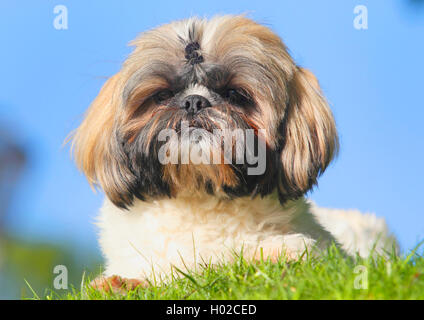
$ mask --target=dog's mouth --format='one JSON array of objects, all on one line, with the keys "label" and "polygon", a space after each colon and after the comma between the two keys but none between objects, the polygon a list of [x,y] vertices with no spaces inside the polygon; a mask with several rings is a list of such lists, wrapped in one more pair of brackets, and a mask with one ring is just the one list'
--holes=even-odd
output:
[{"label": "dog's mouth", "polygon": [[175,130],[180,134],[182,130],[187,129],[191,132],[196,129],[204,130],[210,133],[214,133],[214,130],[218,130],[222,129],[226,127],[224,121],[219,121],[211,117],[207,114],[187,114],[180,118],[182,119],[176,123]]},{"label": "dog's mouth", "polygon": [[218,128],[212,125],[212,124],[209,120],[202,117],[195,117],[190,120],[189,121],[189,126],[190,130],[199,129],[204,130],[210,133],[213,133],[213,130],[219,129]]}]

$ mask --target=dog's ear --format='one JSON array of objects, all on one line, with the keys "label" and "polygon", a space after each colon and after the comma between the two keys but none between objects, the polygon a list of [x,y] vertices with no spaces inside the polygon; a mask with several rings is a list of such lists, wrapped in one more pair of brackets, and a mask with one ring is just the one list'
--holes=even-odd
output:
[{"label": "dog's ear", "polygon": [[72,150],[74,154],[75,160],[79,168],[86,176],[91,185],[97,184],[102,188],[110,200],[116,205],[120,207],[125,207],[132,203],[132,194],[129,190],[134,183],[135,179],[132,173],[128,170],[125,158],[121,150],[115,130],[116,117],[119,116],[118,108],[120,103],[119,86],[121,85],[120,76],[120,72],[107,80],[101,89],[98,95],[89,108],[82,123],[75,132],[72,141]]},{"label": "dog's ear", "polygon": [[281,201],[298,197],[308,191],[316,182],[318,177],[326,168],[338,150],[338,140],[336,128],[332,113],[322,93],[317,80],[311,72],[302,68],[297,68],[289,88],[289,102],[286,111],[285,117],[281,126],[283,142],[280,158],[281,165],[280,169],[279,192]]}]

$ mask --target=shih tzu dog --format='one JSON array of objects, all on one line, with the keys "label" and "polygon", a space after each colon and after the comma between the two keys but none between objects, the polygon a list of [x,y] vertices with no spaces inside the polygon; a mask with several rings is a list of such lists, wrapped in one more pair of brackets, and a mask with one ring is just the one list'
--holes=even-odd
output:
[{"label": "shih tzu dog", "polygon": [[195,18],[174,22],[144,33],[131,43],[136,47],[119,72],[108,80],[89,109],[84,120],[72,138],[76,161],[91,183],[100,186],[107,196],[99,216],[100,245],[106,260],[105,273],[93,284],[99,288],[106,282],[117,288],[124,283],[137,285],[155,275],[156,279],[170,274],[174,267],[183,268],[229,260],[239,251],[248,259],[277,259],[282,255],[288,259],[298,259],[307,248],[323,249],[334,243],[348,254],[368,255],[375,241],[381,238],[375,249],[381,253],[387,246],[390,238],[384,221],[372,215],[364,215],[358,212],[336,212],[318,208],[303,198],[327,167],[337,152],[338,140],[333,116],[316,79],[311,72],[296,65],[281,39],[268,28],[242,16],[221,16],[209,20]]}]

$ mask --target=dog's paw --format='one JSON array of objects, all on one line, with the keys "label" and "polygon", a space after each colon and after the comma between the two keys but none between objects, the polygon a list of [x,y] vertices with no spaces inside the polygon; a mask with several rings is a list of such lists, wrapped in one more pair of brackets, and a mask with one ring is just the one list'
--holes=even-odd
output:
[{"label": "dog's paw", "polygon": [[311,252],[311,250],[314,246],[315,241],[309,238],[304,237],[300,235],[288,235],[284,237],[284,241],[274,241],[264,242],[260,244],[260,246],[255,249],[253,256],[254,261],[269,260],[274,263],[278,262],[281,259],[285,261],[296,261],[300,259],[304,259],[307,252]]},{"label": "dog's paw", "polygon": [[133,279],[123,278],[114,274],[113,276],[107,277],[100,276],[93,280],[90,284],[91,287],[95,289],[100,291],[120,293],[124,293],[133,290],[137,288],[145,288],[148,286],[148,282],[137,279]]},{"label": "dog's paw", "polygon": [[280,260],[288,262],[292,262],[297,261],[303,256],[301,252],[297,252],[283,249],[282,247],[278,247],[276,248],[259,248],[255,253],[253,256],[253,261],[259,262],[268,260],[272,263],[276,263],[280,261]]}]

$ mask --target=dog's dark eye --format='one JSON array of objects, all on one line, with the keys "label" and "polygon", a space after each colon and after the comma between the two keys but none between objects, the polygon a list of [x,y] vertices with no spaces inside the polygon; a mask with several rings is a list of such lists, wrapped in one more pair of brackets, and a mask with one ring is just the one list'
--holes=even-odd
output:
[{"label": "dog's dark eye", "polygon": [[247,105],[251,103],[252,103],[252,99],[248,93],[244,90],[242,89],[238,89],[230,88],[225,91],[224,96],[231,104],[243,106]]},{"label": "dog's dark eye", "polygon": [[172,91],[167,89],[157,92],[154,96],[154,98],[157,103],[162,103],[167,100],[173,97],[174,95]]}]

